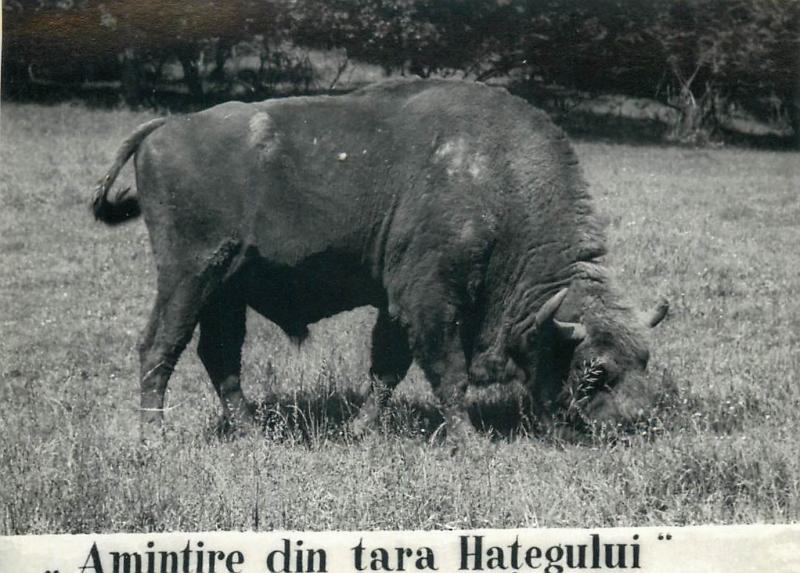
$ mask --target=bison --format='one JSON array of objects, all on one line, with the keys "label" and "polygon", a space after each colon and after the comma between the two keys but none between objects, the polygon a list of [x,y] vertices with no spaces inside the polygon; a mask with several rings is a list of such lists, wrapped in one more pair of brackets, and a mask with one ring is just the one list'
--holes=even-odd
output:
[{"label": "bison", "polygon": [[[383,82],[342,96],[295,97],[247,104],[232,102],[180,117],[155,119],[140,126],[125,140],[93,197],[94,216],[111,225],[142,214],[147,226],[157,269],[157,297],[140,344],[142,431],[146,437],[162,425],[165,389],[175,364],[199,324],[198,352],[228,417],[246,424],[253,412],[239,385],[247,306],[278,325],[288,335],[301,342],[313,322],[366,304],[377,308],[371,351],[372,391],[352,425],[356,433],[370,427],[414,359],[419,364],[439,400],[449,434],[459,441],[472,431],[464,401],[468,384],[517,381],[527,386],[534,413],[544,421],[578,404],[581,420],[614,421],[628,417],[653,393],[643,381],[648,355],[645,331],[665,317],[666,300],[648,314],[636,312],[621,297],[603,263],[607,242],[574,153],[565,135],[540,111],[503,90],[468,82],[414,79]],[[109,190],[124,164],[135,153],[137,195],[109,197]],[[574,380],[588,372],[591,383],[577,386],[582,394],[576,399]]]}]

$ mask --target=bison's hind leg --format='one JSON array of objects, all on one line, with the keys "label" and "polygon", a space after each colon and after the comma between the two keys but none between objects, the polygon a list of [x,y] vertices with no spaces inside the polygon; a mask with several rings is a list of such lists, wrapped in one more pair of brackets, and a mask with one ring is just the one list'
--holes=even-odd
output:
[{"label": "bison's hind leg", "polygon": [[201,304],[210,291],[210,285],[199,276],[176,276],[170,273],[164,273],[159,277],[156,301],[139,346],[141,375],[140,382],[141,437],[144,442],[159,437],[163,428],[164,402],[168,381],[181,354],[190,340],[198,320]]},{"label": "bison's hind leg", "polygon": [[370,373],[371,379],[370,393],[350,426],[351,431],[354,435],[359,436],[374,428],[394,389],[405,376],[412,362],[411,352],[409,348],[407,331],[397,321],[393,320],[386,309],[380,309],[372,334],[371,363]]},{"label": "bison's hind leg", "polygon": [[232,280],[213,295],[204,307],[200,317],[200,337],[198,345],[198,354],[210,377],[213,385],[222,403],[225,419],[238,427],[249,426],[252,421],[252,408],[247,402],[242,392],[240,381],[242,348],[245,337],[246,325],[246,303],[236,280]]},{"label": "bison's hind leg", "polygon": [[[141,436],[143,440],[160,437],[163,426],[165,393],[170,376],[181,354],[191,339],[195,328],[203,315],[203,322],[213,324],[208,329],[221,328],[212,320],[220,315],[205,310],[210,301],[219,301],[219,292],[226,276],[230,274],[237,250],[233,248],[220,248],[203,267],[188,268],[170,261],[159,265],[159,271],[156,301],[140,344],[141,378]],[[227,353],[231,343],[227,343],[223,352],[210,352],[213,357],[210,361],[215,373],[226,371],[227,363],[221,359],[215,360],[217,355]],[[236,338],[225,330],[225,342]],[[221,382],[221,386],[226,387],[233,382]],[[226,314],[225,321],[231,319]],[[207,341],[203,346],[211,346]]]}]

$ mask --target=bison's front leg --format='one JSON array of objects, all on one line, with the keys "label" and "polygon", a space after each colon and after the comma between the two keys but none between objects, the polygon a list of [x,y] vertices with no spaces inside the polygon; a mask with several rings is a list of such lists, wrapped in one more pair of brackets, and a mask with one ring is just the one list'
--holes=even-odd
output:
[{"label": "bison's front leg", "polygon": [[463,354],[459,352],[452,355],[445,357],[424,370],[440,403],[445,421],[448,438],[457,447],[465,442],[474,435],[474,429],[468,415],[466,400],[466,392],[468,381]]},{"label": "bison's front leg", "polygon": [[448,438],[457,447],[465,443],[475,433],[467,412],[466,393],[468,382],[468,367],[461,340],[461,321],[454,316],[438,324],[426,321],[428,327],[416,341],[414,346],[415,356],[420,364],[438,399],[444,416]]},{"label": "bison's front leg", "polygon": [[374,428],[394,389],[405,376],[411,364],[412,358],[408,343],[408,336],[405,328],[390,316],[387,309],[381,308],[372,333],[371,364],[370,375],[372,380],[369,394],[349,428],[354,436],[360,436]]}]

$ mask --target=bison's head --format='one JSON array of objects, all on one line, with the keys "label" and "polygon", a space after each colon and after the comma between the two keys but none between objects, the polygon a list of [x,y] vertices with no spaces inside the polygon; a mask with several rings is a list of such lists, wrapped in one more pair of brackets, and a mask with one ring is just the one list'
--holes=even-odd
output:
[{"label": "bison's head", "polygon": [[[535,405],[546,418],[565,421],[570,428],[583,429],[597,423],[616,425],[634,421],[652,405],[659,391],[645,375],[649,357],[646,331],[661,322],[667,312],[668,304],[664,299],[649,313],[639,313],[625,306],[610,302],[603,296],[577,294],[562,308],[569,289],[564,289],[548,300],[537,312],[528,350],[520,365],[526,372]],[[562,316],[575,317],[574,321],[558,319]]]}]

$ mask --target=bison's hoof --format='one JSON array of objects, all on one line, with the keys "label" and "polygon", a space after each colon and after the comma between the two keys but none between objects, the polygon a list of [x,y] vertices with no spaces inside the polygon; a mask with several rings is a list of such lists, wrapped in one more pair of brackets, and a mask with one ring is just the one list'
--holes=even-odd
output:
[{"label": "bison's hoof", "polygon": [[374,398],[371,395],[362,406],[355,418],[350,421],[348,430],[351,436],[355,438],[360,439],[371,433],[376,432],[379,428],[379,420],[381,416],[381,409]]},{"label": "bison's hoof", "polygon": [[361,439],[377,431],[378,430],[377,417],[359,414],[358,416],[349,423],[349,432],[352,437],[357,439]]},{"label": "bison's hoof", "polygon": [[225,425],[227,429],[227,435],[238,438],[245,438],[258,435],[259,431],[259,427],[252,418],[229,417],[225,421]]},{"label": "bison's hoof", "polygon": [[162,443],[164,439],[164,427],[163,418],[159,417],[145,417],[141,420],[139,430],[140,444],[145,448],[156,447]]},{"label": "bison's hoof", "polygon": [[444,428],[446,432],[445,444],[449,449],[451,456],[462,456],[471,450],[475,442],[478,438],[475,429],[469,421],[460,416],[450,419]]}]

